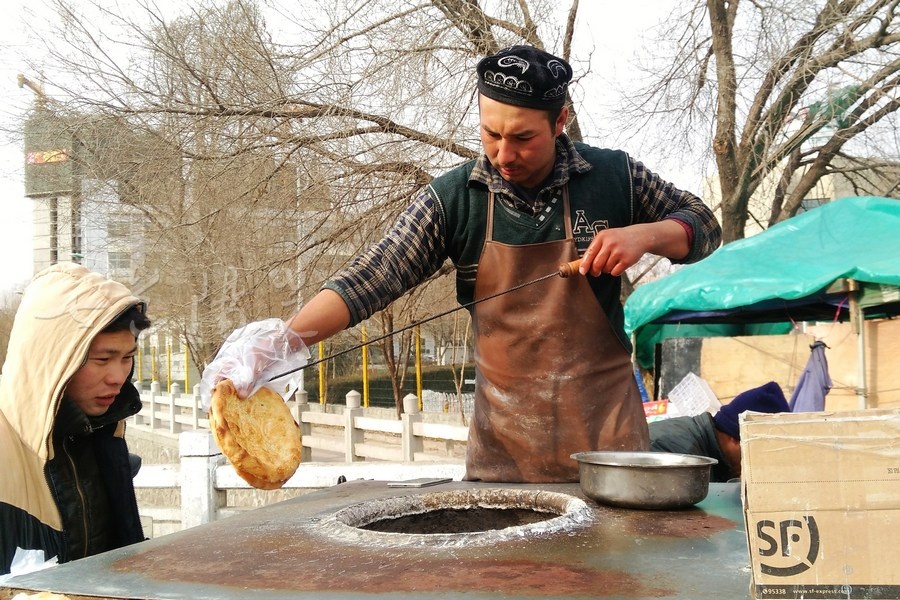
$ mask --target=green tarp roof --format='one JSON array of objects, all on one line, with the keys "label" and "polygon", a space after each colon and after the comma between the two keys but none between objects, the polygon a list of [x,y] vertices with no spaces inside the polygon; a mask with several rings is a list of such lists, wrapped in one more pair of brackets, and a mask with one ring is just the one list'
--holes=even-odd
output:
[{"label": "green tarp roof", "polygon": [[778,224],[754,236],[727,244],[702,261],[686,266],[659,280],[639,286],[625,302],[625,322],[627,333],[634,336],[638,361],[645,367],[652,365],[653,345],[668,337],[688,337],[718,335],[751,335],[763,333],[784,333],[790,330],[792,322],[848,319],[848,280],[858,282],[862,289],[861,303],[867,318],[900,315],[900,200],[876,197],[855,197],[835,200]]}]

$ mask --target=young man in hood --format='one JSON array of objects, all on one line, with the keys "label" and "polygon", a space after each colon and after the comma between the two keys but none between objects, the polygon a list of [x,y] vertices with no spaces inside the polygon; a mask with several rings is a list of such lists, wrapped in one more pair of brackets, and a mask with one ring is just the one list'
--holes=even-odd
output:
[{"label": "young man in hood", "polygon": [[144,540],[132,479],[133,469],[124,437],[125,419],[141,410],[140,394],[130,381],[139,332],[150,326],[143,302],[122,285],[74,263],[56,264],[37,274],[26,289],[14,321],[0,384],[0,537],[0,574],[10,573],[24,557],[42,551],[38,561],[67,562]]}]

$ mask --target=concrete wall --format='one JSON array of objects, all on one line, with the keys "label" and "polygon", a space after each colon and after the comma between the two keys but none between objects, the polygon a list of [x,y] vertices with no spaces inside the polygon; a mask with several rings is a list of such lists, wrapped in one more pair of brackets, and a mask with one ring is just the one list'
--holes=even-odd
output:
[{"label": "concrete wall", "polygon": [[[810,345],[817,340],[824,341],[827,347],[825,353],[833,386],[826,399],[826,410],[851,410],[862,408],[857,393],[861,379],[858,373],[858,338],[849,323],[809,325],[804,332],[780,336],[759,336],[728,338],[705,338],[702,342],[699,376],[706,381],[722,403],[726,403],[739,393],[773,380],[781,385],[787,397],[791,395],[810,356]],[[865,384],[869,408],[900,407],[900,319],[870,321],[865,324]]]}]

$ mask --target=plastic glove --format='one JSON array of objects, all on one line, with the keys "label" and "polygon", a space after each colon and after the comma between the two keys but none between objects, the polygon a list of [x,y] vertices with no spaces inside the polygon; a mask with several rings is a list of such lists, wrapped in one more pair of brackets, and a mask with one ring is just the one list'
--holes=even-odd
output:
[{"label": "plastic glove", "polygon": [[[201,406],[208,412],[214,387],[220,380],[227,379],[232,381],[240,397],[247,398],[263,386],[268,387],[287,399],[299,385],[303,374],[298,369],[308,363],[310,354],[301,337],[287,326],[281,319],[274,318],[250,323],[232,332],[225,341],[214,359],[204,370],[200,384]],[[275,376],[289,371],[294,371],[276,380],[270,381]]]},{"label": "plastic glove", "polygon": [[0,576],[0,584],[14,577],[38,571],[54,566],[58,563],[58,558],[54,556],[48,560],[45,560],[45,551],[33,549],[26,550],[17,546],[10,567],[10,573]]}]

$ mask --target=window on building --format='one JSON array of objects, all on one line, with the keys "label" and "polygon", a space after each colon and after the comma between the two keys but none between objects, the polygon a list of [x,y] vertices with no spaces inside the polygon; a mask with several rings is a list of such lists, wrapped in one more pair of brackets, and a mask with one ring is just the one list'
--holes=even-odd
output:
[{"label": "window on building", "polygon": [[111,217],[107,224],[107,234],[110,241],[120,241],[128,239],[130,232],[130,223],[127,219],[119,217],[115,218]]},{"label": "window on building", "polygon": [[119,271],[130,270],[131,266],[131,252],[109,251],[107,254],[108,263],[110,272]]}]

